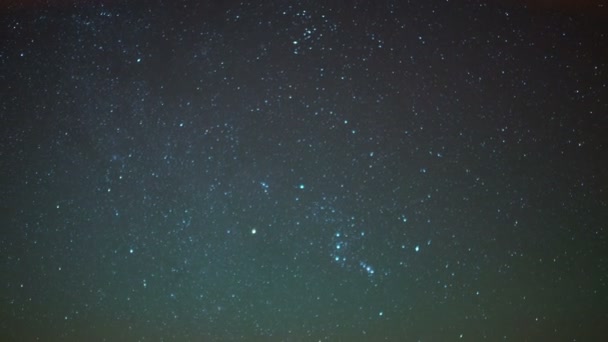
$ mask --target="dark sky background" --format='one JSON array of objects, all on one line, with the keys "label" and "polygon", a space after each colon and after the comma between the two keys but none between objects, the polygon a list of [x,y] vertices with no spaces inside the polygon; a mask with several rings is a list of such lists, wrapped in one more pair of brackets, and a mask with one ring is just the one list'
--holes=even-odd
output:
[{"label": "dark sky background", "polygon": [[571,2],[461,1],[274,1],[250,2],[109,2],[92,5],[63,1],[44,5],[32,0],[0,7],[1,134],[0,139],[0,339],[4,341],[603,341],[608,334],[608,34],[605,8],[586,0],[578,7]]}]

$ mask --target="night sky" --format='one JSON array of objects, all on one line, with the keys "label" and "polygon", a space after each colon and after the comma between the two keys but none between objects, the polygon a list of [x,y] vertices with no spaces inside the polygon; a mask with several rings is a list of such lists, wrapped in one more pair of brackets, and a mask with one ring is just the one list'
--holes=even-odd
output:
[{"label": "night sky", "polygon": [[606,9],[589,1],[576,2],[458,1],[274,1],[204,3],[179,1],[85,4],[62,0],[42,6],[34,0],[1,7],[0,14],[0,177],[0,340],[9,341],[603,341],[608,334],[608,36]]}]

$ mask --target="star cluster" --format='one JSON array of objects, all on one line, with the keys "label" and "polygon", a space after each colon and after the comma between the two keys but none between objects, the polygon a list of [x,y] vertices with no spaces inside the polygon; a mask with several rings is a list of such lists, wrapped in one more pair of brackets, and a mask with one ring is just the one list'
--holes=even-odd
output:
[{"label": "star cluster", "polygon": [[603,340],[608,319],[607,196],[608,58],[608,33],[601,24],[601,10],[581,10],[485,1],[359,1],[339,3],[301,0],[248,2],[81,3],[9,6],[0,15],[3,40],[0,58],[2,134],[0,138],[1,174],[0,307],[3,341],[96,341],[390,341]]}]

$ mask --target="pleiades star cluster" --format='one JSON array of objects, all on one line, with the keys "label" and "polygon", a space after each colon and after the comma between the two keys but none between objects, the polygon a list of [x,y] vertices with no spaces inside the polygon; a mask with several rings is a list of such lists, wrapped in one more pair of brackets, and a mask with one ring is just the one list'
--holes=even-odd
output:
[{"label": "pleiades star cluster", "polygon": [[19,2],[1,5],[0,96],[0,341],[603,341],[608,334],[608,33],[604,5],[590,1],[557,3],[502,1],[279,1]]}]

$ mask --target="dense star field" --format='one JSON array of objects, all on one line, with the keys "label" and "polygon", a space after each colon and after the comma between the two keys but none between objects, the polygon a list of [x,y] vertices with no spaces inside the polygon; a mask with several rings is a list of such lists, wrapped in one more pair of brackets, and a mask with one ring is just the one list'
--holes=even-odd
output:
[{"label": "dense star field", "polygon": [[608,335],[608,34],[605,8],[584,0],[579,7],[565,0],[554,7],[540,1],[277,1],[239,2],[178,1],[89,4],[61,1],[42,6],[34,1],[2,6],[0,60],[0,176],[0,340],[7,341],[600,341]]}]

